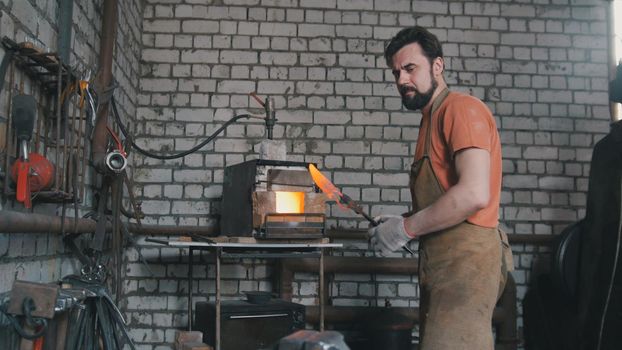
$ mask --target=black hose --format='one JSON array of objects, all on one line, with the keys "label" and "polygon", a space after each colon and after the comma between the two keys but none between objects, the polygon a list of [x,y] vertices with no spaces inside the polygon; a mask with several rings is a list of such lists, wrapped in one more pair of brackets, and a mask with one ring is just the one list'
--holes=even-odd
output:
[{"label": "black hose", "polygon": [[[140,153],[148,157],[157,159],[166,160],[180,158],[195,152],[211,141],[231,124],[242,118],[253,118],[253,115],[245,114],[235,116],[226,122],[210,136],[198,145],[188,150],[172,155],[160,155],[143,149],[132,140],[131,141],[131,145]],[[114,95],[111,100],[112,104],[113,112],[116,121],[124,137],[128,138],[128,132],[121,120],[117,109]]]},{"label": "black hose", "polygon": [[23,338],[30,340],[34,340],[40,337],[45,333],[47,326],[47,321],[43,318],[33,317],[30,313],[36,309],[36,307],[33,299],[29,297],[23,298],[22,307],[22,311],[26,319],[26,323],[33,328],[38,329],[33,333],[27,333],[25,329],[21,326],[19,322],[14,316],[7,313],[4,307],[0,307],[0,312],[5,319],[9,320],[16,332]]}]

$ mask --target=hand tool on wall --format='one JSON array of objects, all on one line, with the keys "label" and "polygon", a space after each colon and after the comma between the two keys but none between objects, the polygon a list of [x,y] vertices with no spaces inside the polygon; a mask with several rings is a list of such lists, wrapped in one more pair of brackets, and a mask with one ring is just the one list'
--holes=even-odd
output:
[{"label": "hand tool on wall", "polygon": [[12,102],[12,112],[13,126],[15,130],[15,135],[18,141],[20,152],[20,158],[17,165],[17,182],[16,197],[17,201],[22,202],[26,208],[31,208],[30,180],[29,179],[31,169],[29,159],[29,143],[31,139],[33,131],[36,112],[36,101],[34,97],[30,95],[20,94],[13,97]]},{"label": "hand tool on wall", "polygon": [[[319,187],[321,191],[331,199],[336,201],[339,206],[345,209],[351,209],[356,213],[363,216],[367,220],[374,226],[377,226],[379,223],[366,213],[361,206],[347,195],[340,192],[331,181],[326,178],[313,164],[309,164],[309,171],[315,184]],[[408,246],[404,246],[403,249],[413,255],[415,254]]]}]

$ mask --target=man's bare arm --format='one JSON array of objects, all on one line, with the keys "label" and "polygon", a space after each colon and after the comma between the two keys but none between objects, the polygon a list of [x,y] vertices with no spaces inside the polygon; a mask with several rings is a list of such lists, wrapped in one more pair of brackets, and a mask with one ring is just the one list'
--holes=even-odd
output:
[{"label": "man's bare arm", "polygon": [[418,236],[438,231],[456,225],[486,206],[490,199],[489,183],[490,179],[490,154],[487,150],[476,148],[470,148],[459,151],[455,156],[455,162],[458,178],[458,183],[452,187],[435,202],[428,207],[406,218],[404,224],[407,232],[411,235]]}]

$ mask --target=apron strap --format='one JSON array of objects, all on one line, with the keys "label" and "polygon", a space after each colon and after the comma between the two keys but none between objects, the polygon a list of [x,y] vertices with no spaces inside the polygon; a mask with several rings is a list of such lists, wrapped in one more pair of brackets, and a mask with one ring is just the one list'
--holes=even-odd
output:
[{"label": "apron strap", "polygon": [[423,157],[429,157],[429,150],[431,142],[432,117],[436,111],[449,94],[448,88],[444,88],[434,101],[431,109],[430,114],[429,122],[426,134],[426,138]]}]

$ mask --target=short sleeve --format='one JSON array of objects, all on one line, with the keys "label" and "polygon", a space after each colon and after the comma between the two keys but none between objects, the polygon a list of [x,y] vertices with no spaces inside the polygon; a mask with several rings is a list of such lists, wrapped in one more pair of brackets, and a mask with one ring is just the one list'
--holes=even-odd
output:
[{"label": "short sleeve", "polygon": [[491,112],[485,104],[477,99],[470,96],[464,96],[454,100],[448,105],[441,122],[443,136],[452,155],[463,149],[470,148],[478,148],[490,151],[492,146],[493,137],[496,127],[494,119]]}]

